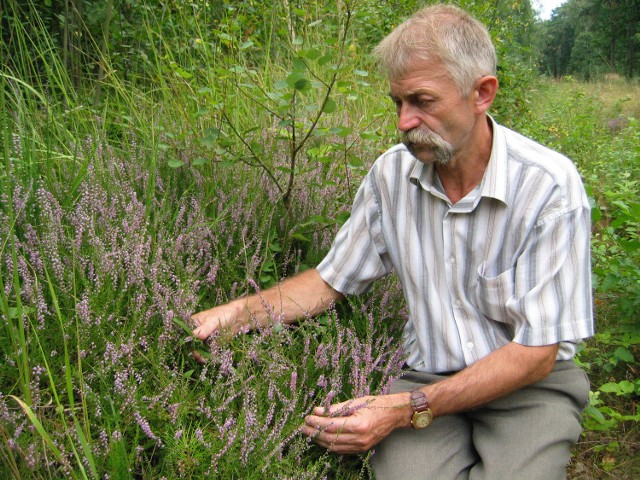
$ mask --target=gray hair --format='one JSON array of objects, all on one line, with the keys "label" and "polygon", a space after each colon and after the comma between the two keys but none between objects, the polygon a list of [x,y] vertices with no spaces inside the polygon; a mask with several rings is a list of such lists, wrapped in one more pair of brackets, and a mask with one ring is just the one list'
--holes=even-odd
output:
[{"label": "gray hair", "polygon": [[457,87],[461,95],[466,97],[471,91],[478,78],[489,75],[495,76],[497,60],[494,46],[490,36],[484,25],[464,11],[451,5],[433,5],[421,9],[395,29],[375,47],[373,53],[383,71],[389,79],[396,79],[407,73],[413,60],[437,61],[441,63]]}]

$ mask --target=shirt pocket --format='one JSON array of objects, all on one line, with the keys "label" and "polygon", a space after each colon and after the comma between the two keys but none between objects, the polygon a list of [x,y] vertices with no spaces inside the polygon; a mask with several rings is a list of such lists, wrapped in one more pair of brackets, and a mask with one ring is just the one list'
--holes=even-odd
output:
[{"label": "shirt pocket", "polygon": [[508,301],[514,294],[515,289],[514,284],[514,268],[510,269],[495,276],[485,276],[486,264],[484,261],[478,268],[476,282],[472,288],[471,299],[475,306],[486,318],[503,323],[513,324],[513,320],[508,313],[506,305]]}]

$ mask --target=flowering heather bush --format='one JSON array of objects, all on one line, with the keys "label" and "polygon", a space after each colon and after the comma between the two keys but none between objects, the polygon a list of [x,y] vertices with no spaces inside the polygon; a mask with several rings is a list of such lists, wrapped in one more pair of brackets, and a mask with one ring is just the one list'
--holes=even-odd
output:
[{"label": "flowering heather bush", "polygon": [[[177,170],[148,168],[144,150],[131,143],[125,151],[114,150],[105,139],[87,139],[72,163],[59,163],[51,174],[34,179],[21,171],[27,160],[16,137],[7,162],[8,188],[0,198],[1,265],[2,275],[0,394],[0,478],[350,478],[365,466],[352,459],[340,459],[319,449],[297,433],[303,418],[313,407],[384,390],[404,360],[396,339],[404,312],[395,299],[400,297],[397,283],[391,278],[370,294],[295,327],[283,327],[275,317],[270,326],[231,339],[223,335],[205,345],[188,337],[190,313],[260,288],[307,265],[314,265],[326,251],[336,230],[327,228],[305,233],[308,242],[286,235],[308,217],[326,214],[327,199],[338,195],[338,185],[329,187],[325,179],[335,173],[324,165],[306,165],[299,184],[316,186],[298,190],[289,213],[270,201],[276,198],[268,183],[249,169],[208,166],[201,171],[188,167]],[[209,360],[202,366],[190,356],[195,348]]]}]

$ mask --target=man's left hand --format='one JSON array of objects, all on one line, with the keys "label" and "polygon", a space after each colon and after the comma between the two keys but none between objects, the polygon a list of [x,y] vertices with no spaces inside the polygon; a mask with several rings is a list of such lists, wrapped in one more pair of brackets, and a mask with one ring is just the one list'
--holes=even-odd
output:
[{"label": "man's left hand", "polygon": [[398,427],[405,427],[410,425],[411,408],[409,402],[409,393],[401,393],[392,395],[368,396],[333,405],[328,409],[320,407],[315,408],[312,415],[306,416],[304,424],[301,428],[302,433],[310,438],[319,445],[335,453],[346,454],[360,453],[368,451]]}]

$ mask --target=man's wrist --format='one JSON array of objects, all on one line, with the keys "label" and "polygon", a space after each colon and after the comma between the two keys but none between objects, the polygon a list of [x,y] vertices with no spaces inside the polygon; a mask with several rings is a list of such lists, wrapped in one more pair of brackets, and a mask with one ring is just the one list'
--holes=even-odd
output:
[{"label": "man's wrist", "polygon": [[410,400],[412,409],[411,426],[415,429],[420,429],[428,427],[433,422],[433,414],[430,408],[429,400],[425,392],[420,389],[412,390]]},{"label": "man's wrist", "polygon": [[400,416],[399,420],[398,425],[403,428],[411,428],[411,417],[413,413],[413,410],[411,402],[411,392],[402,392],[401,402],[398,408],[398,412]]}]

